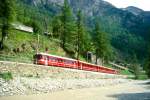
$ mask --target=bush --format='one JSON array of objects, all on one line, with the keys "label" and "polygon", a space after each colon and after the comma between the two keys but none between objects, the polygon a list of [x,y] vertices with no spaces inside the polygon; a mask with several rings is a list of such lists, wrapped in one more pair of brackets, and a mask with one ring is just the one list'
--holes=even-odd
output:
[{"label": "bush", "polygon": [[138,80],[147,80],[148,78],[148,76],[146,75],[139,75]]},{"label": "bush", "polygon": [[9,80],[13,79],[12,74],[11,72],[5,72],[1,73],[0,71],[0,78],[2,78],[8,81]]}]

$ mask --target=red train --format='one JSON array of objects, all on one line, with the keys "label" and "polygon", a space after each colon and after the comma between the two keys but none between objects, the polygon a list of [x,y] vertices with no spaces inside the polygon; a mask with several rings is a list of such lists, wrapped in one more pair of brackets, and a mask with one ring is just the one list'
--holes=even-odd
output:
[{"label": "red train", "polygon": [[34,57],[34,63],[42,65],[53,66],[61,67],[66,68],[76,69],[80,70],[91,71],[105,73],[114,74],[118,74],[118,71],[114,69],[109,68],[102,66],[96,65],[81,61],[69,58],[57,56],[44,53],[37,53]]}]

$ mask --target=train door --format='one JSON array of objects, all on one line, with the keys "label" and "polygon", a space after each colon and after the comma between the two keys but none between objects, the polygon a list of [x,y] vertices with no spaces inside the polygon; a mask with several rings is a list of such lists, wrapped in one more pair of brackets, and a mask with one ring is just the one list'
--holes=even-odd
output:
[{"label": "train door", "polygon": [[52,60],[51,56],[48,56],[48,65],[51,66],[52,64]]},{"label": "train door", "polygon": [[75,63],[76,62],[72,61],[72,67],[75,68],[76,68]]},{"label": "train door", "polygon": [[78,61],[78,66],[81,71],[83,68],[83,64],[82,63]]},{"label": "train door", "polygon": [[51,66],[56,65],[55,62],[56,64],[55,59],[55,58],[51,56],[49,56],[48,59],[48,65]]},{"label": "train door", "polygon": [[35,55],[35,64],[37,64],[44,65],[45,63],[45,59],[44,61],[43,55],[39,54]]},{"label": "train door", "polygon": [[70,66],[70,61],[68,60],[64,60],[64,67],[69,68]]},{"label": "train door", "polygon": [[58,58],[58,66],[64,67],[62,66],[64,66],[64,62],[63,59]]},{"label": "train door", "polygon": [[46,67],[48,64],[48,56],[44,56],[45,63]]},{"label": "train door", "polygon": [[52,65],[54,66],[58,66],[58,62],[57,58],[53,57],[52,58]]}]

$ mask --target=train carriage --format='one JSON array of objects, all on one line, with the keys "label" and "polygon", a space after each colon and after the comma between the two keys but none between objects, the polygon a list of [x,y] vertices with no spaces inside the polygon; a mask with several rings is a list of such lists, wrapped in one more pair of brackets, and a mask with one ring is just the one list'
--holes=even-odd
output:
[{"label": "train carriage", "polygon": [[81,61],[69,58],[57,56],[49,54],[43,53],[37,53],[34,57],[34,63],[36,64],[45,65],[52,66],[61,67],[75,69],[89,71],[104,73],[114,74],[118,74],[118,71],[113,69],[102,66],[97,65]]}]

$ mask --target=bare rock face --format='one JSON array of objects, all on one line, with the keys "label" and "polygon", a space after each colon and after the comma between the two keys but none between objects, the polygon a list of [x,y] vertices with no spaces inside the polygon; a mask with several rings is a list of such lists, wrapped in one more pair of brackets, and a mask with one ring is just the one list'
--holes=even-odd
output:
[{"label": "bare rock face", "polygon": [[[71,7],[75,13],[78,9],[82,9],[82,10],[84,13],[85,14],[89,16],[94,16],[97,12],[97,14],[101,11],[105,10],[107,6],[108,7],[112,7],[111,6],[115,8],[113,5],[107,2],[100,0],[68,0],[68,1],[71,6]],[[30,4],[32,4],[36,6],[41,5],[45,6],[48,5],[53,5],[53,8],[54,6],[56,10],[58,6],[63,6],[64,0],[31,0]]]},{"label": "bare rock face", "polygon": [[[104,22],[109,29],[104,29],[107,30],[111,30],[112,28],[112,26],[115,26],[115,23],[120,25],[122,27],[126,29],[131,33],[137,33],[141,34],[145,32],[144,28],[146,27],[145,24],[147,25],[148,24],[149,26],[150,23],[147,23],[147,21],[146,19],[150,17],[146,17],[144,16],[147,16],[147,13],[142,10],[138,8],[133,7],[129,7],[124,9],[119,9],[114,6],[108,2],[101,0],[68,0],[69,3],[72,9],[73,9],[74,15],[76,15],[76,12],[80,9],[81,9],[85,16],[86,22],[87,23],[90,25],[92,25],[94,22],[93,18],[98,17],[98,18],[103,21],[101,22],[102,24],[104,20]],[[56,15],[56,13],[60,12],[61,8],[63,5],[64,0],[23,0],[26,1],[28,4],[41,7],[44,7],[46,11],[47,10],[54,11]],[[141,26],[140,28],[136,28],[139,27],[139,23]],[[113,28],[113,33],[115,33],[114,30]],[[150,14],[148,14],[149,16],[150,16]],[[112,25],[113,23],[114,25]]]},{"label": "bare rock face", "polygon": [[[114,6],[108,2],[101,0],[68,0],[68,1],[70,5],[73,10],[75,16],[78,9],[82,9],[82,11],[84,14],[85,18],[85,22],[89,27],[93,26],[95,17],[99,19],[102,24],[102,29],[104,26],[104,29],[103,30],[111,34],[121,31],[120,35],[121,34],[124,32],[135,33],[139,35],[143,36],[143,34],[146,34],[148,29],[147,29],[150,25],[149,21],[150,17],[150,12],[146,12],[138,8],[134,7],[128,7],[123,9],[119,9]],[[40,9],[42,8],[55,15],[59,13],[63,4],[64,0],[23,0],[20,2],[23,2],[29,5],[34,6],[35,6]]]}]

